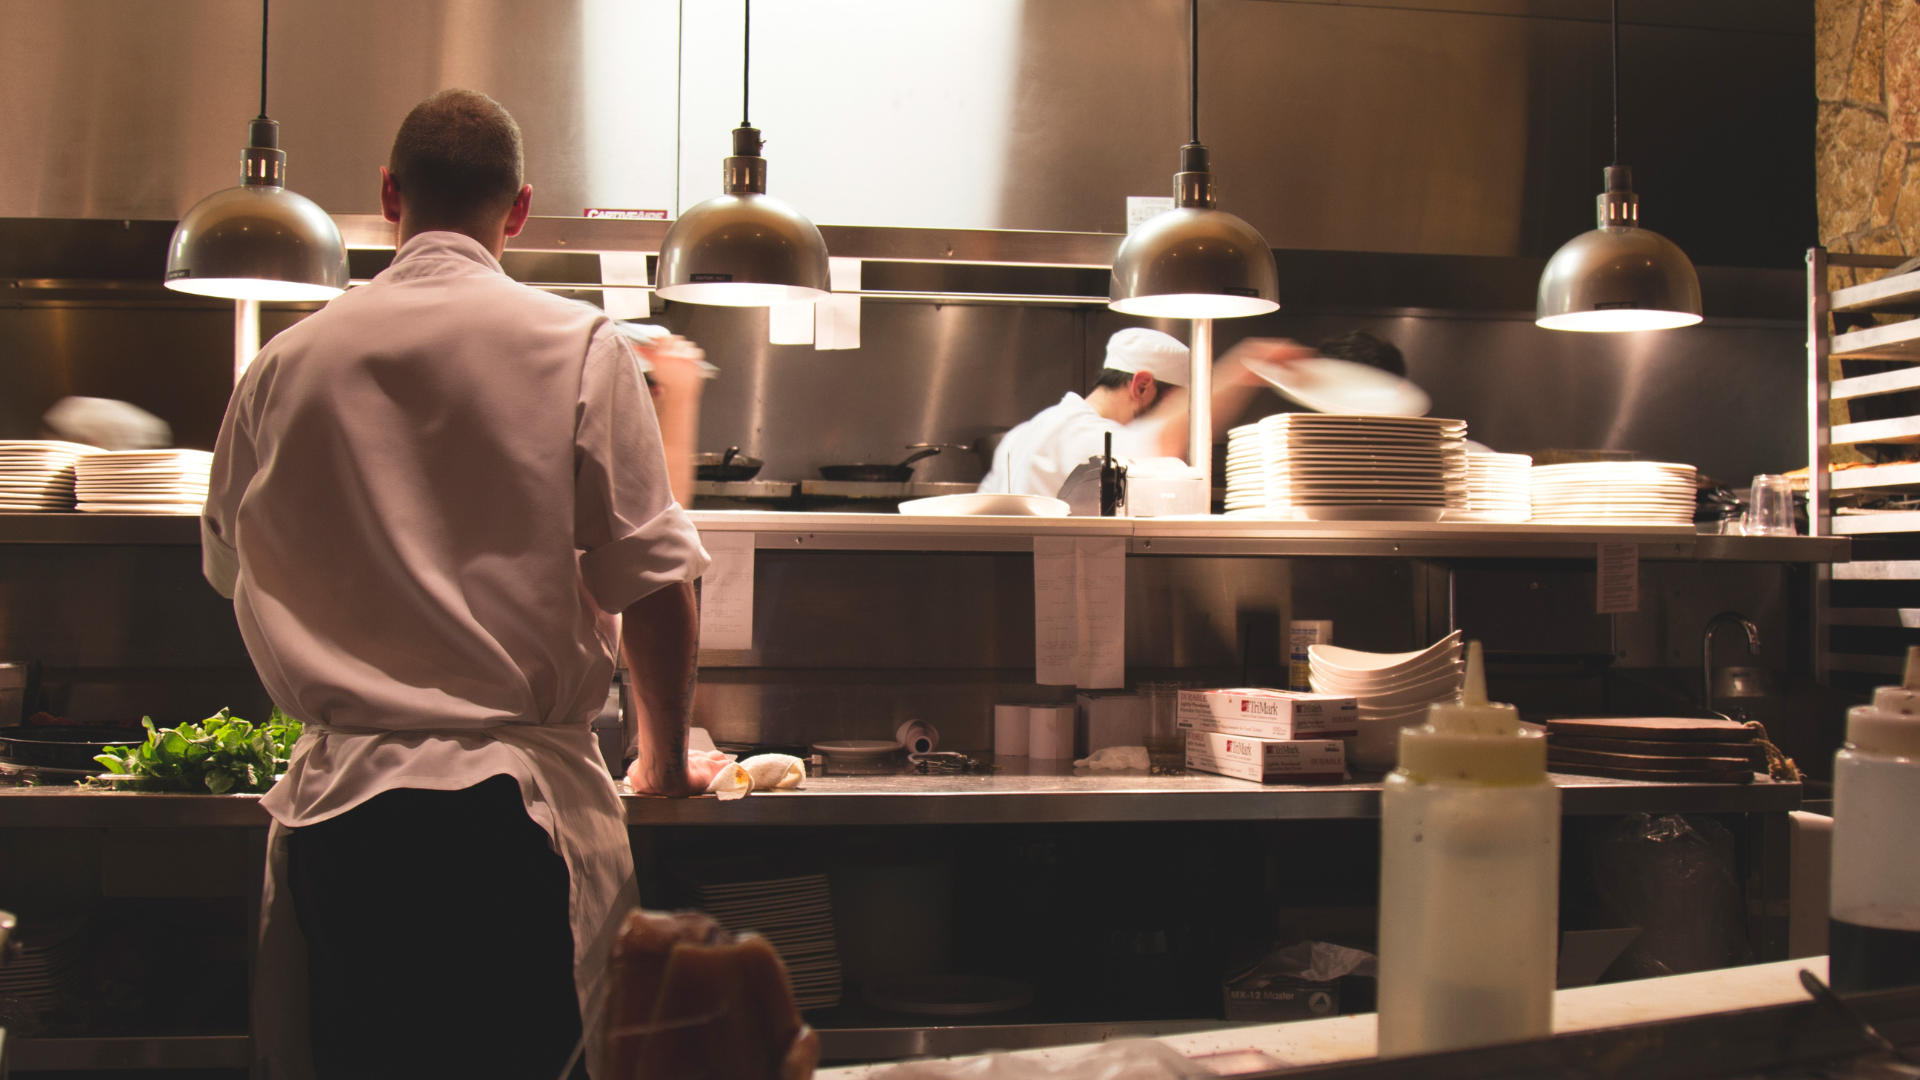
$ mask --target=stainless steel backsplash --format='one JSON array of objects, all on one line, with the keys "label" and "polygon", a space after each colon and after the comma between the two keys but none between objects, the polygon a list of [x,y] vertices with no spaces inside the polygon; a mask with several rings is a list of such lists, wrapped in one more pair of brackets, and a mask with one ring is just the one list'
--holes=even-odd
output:
[{"label": "stainless steel backsplash", "polygon": [[[1212,146],[1223,202],[1280,247],[1543,256],[1591,224],[1601,166],[1609,162],[1606,0],[1201,0],[1200,136]],[[1123,229],[1126,195],[1166,195],[1187,128],[1185,0],[792,0],[755,9],[753,118],[768,136],[771,190],[823,223],[1090,231]],[[719,191],[720,161],[740,108],[740,5],[658,0],[276,0],[267,110],[281,122],[292,186],[332,212],[377,212],[377,173],[405,110],[432,91],[457,84],[494,94],[522,123],[537,213],[575,216],[587,207],[679,210]],[[258,3],[242,0],[0,0],[0,95],[9,105],[0,134],[0,216],[176,218],[198,199],[235,182],[245,123],[258,110]],[[1786,266],[1813,237],[1812,0],[1630,0],[1622,6],[1623,150],[1644,195],[1646,221],[1708,264]]]}]

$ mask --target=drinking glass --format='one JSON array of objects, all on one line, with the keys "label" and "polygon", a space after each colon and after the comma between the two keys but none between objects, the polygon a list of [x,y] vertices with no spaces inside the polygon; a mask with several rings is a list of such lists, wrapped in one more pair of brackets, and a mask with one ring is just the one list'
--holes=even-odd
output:
[{"label": "drinking glass", "polygon": [[1791,479],[1785,475],[1761,474],[1753,477],[1749,505],[1741,530],[1747,535],[1796,535]]}]

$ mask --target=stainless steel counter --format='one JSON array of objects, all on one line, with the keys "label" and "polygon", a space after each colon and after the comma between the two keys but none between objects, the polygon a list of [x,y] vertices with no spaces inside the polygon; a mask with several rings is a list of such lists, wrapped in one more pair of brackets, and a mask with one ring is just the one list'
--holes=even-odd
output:
[{"label": "stainless steel counter", "polygon": [[[910,824],[988,824],[1159,821],[1318,820],[1379,816],[1379,783],[1301,786],[1267,786],[1204,774],[1165,777],[1113,772],[1028,775],[1009,768],[996,775],[939,776],[901,775],[816,776],[797,791],[761,793],[725,803],[711,797],[673,800],[627,795],[622,796],[629,825],[753,825],[842,826]],[[269,822],[255,795],[211,796],[97,792],[52,787],[0,789],[0,827],[264,827]],[[1747,785],[1646,783],[1559,775],[1565,815],[1786,812],[1800,806],[1801,786],[1763,781]]]},{"label": "stainless steel counter", "polygon": [[[758,548],[899,551],[1031,551],[1035,536],[1124,536],[1134,555],[1355,556],[1414,558],[1593,558],[1599,542],[1636,542],[1642,559],[1796,563],[1849,561],[1852,541],[1844,537],[1763,537],[1700,535],[1687,526],[1632,526],[1456,523],[1275,521],[1225,517],[1139,518],[910,517],[892,513],[803,513],[768,511],[716,510],[690,512],[701,530],[755,533]],[[200,528],[196,517],[76,514],[0,514],[0,543],[198,545]],[[915,496],[953,485],[914,484]]]}]

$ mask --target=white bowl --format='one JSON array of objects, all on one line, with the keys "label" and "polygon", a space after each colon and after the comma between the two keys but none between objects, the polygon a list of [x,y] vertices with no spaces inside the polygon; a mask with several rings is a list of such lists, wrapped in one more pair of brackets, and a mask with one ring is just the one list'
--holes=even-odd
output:
[{"label": "white bowl", "polygon": [[1396,767],[1400,730],[1409,725],[1403,722],[1364,720],[1360,722],[1357,735],[1345,740],[1349,767],[1370,771],[1386,771]]},{"label": "white bowl", "polygon": [[[1429,702],[1423,704],[1392,709],[1360,710],[1357,717],[1362,721],[1396,721],[1408,724],[1424,723],[1429,706],[1439,702]],[[1451,699],[1439,699],[1445,701]]]},{"label": "white bowl", "polygon": [[1462,635],[1460,631],[1455,631],[1424,649],[1401,653],[1374,653],[1319,644],[1309,646],[1309,658],[1330,673],[1377,679],[1414,670],[1422,664],[1459,647]]},{"label": "white bowl", "polygon": [[1340,687],[1345,693],[1384,693],[1404,689],[1443,675],[1464,671],[1464,663],[1460,651],[1456,649],[1412,668],[1394,670],[1372,676],[1361,676],[1328,667],[1321,662],[1309,660],[1310,670],[1319,681],[1331,687]]},{"label": "white bowl", "polygon": [[1449,700],[1457,696],[1464,682],[1463,673],[1392,693],[1359,696],[1356,700],[1357,707],[1379,711],[1392,711],[1405,708],[1422,707],[1436,701]]},{"label": "white bowl", "polygon": [[905,501],[899,504],[898,513],[911,516],[1000,516],[1069,517],[1070,506],[1062,500],[1035,495],[995,493],[967,493]]}]

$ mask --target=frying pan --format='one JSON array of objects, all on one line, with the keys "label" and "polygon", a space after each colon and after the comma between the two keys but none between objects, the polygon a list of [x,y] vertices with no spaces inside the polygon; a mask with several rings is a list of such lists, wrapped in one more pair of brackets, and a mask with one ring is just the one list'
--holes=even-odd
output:
[{"label": "frying pan", "polygon": [[825,480],[849,482],[907,483],[913,479],[913,464],[922,459],[939,454],[948,447],[942,444],[912,444],[906,448],[917,451],[897,464],[857,464],[820,466],[819,471]]},{"label": "frying pan", "polygon": [[707,452],[695,454],[696,478],[701,481],[718,482],[742,482],[750,480],[760,471],[764,464],[763,460],[740,454],[740,447],[734,446],[722,453]]},{"label": "frying pan", "polygon": [[104,771],[92,758],[110,746],[137,745],[145,740],[145,731],[78,727],[40,727],[15,726],[0,728],[0,757],[15,764],[48,768]]}]

